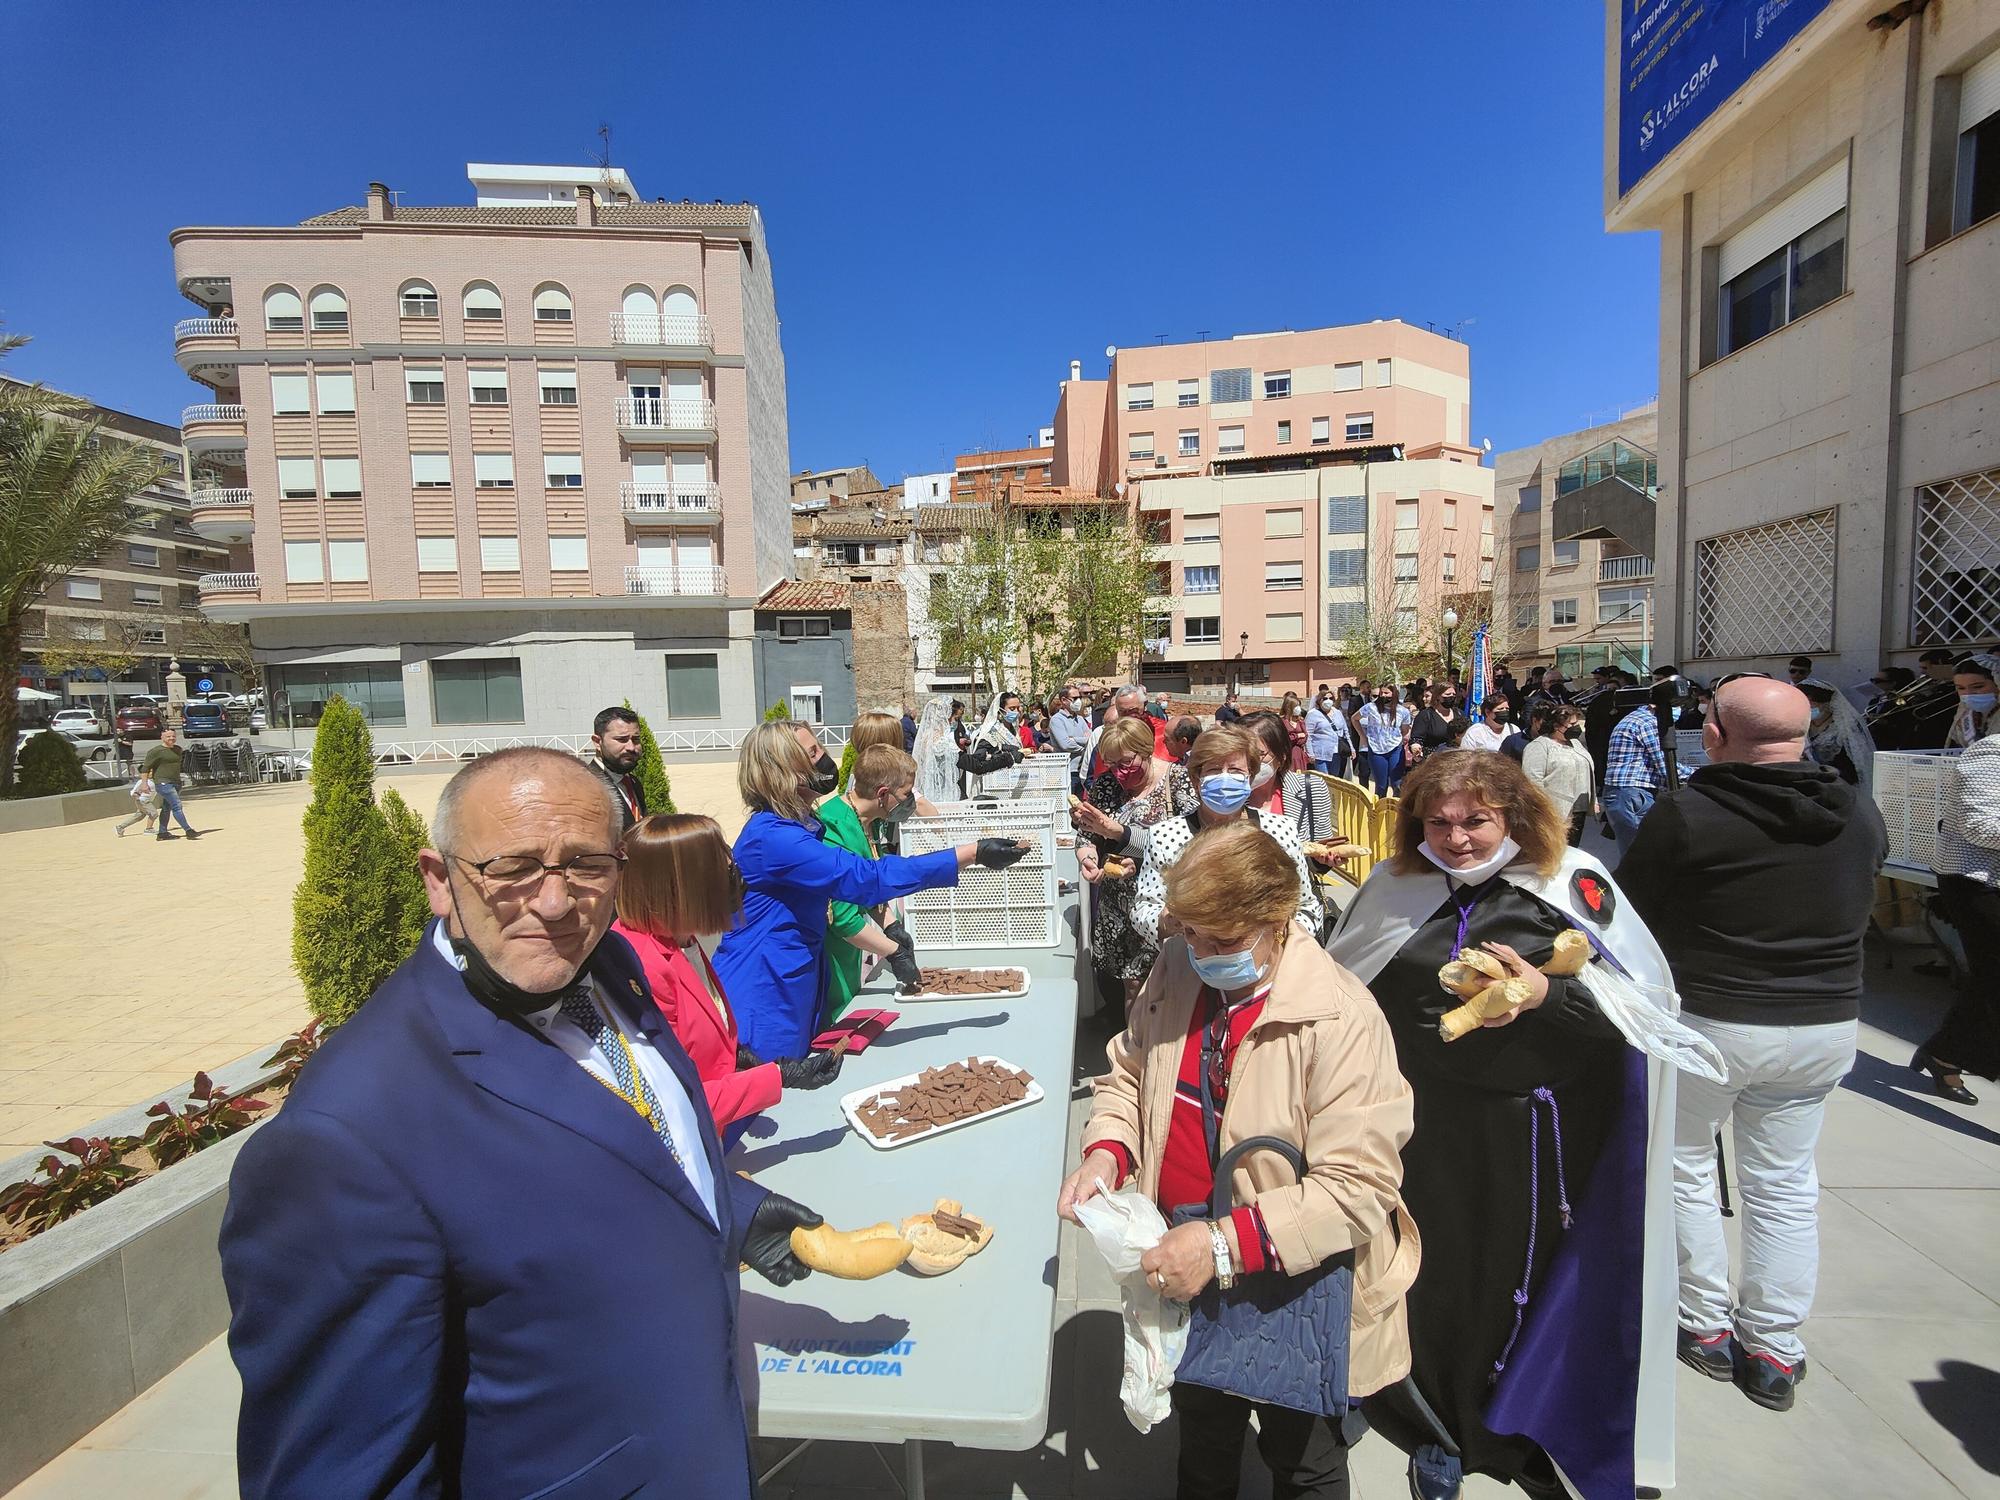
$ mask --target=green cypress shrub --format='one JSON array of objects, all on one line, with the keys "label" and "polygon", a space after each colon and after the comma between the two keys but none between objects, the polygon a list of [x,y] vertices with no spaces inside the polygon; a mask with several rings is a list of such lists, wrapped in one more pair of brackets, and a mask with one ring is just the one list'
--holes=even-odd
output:
[{"label": "green cypress shrub", "polygon": [[[670,783],[656,739],[643,715],[637,715],[641,749],[640,758],[634,772],[640,786],[644,803],[649,813],[673,813],[677,811],[672,799]],[[630,711],[631,705],[628,698],[623,706]]]},{"label": "green cypress shrub", "polygon": [[400,957],[407,958],[420,942],[432,915],[418,859],[419,852],[431,845],[426,821],[392,788],[384,790],[380,805],[392,851],[391,886],[396,910]]},{"label": "green cypress shrub", "polygon": [[856,749],[851,739],[843,748],[839,761],[837,777],[837,790],[844,793],[847,789],[856,755]]},{"label": "green cypress shrub", "polygon": [[361,713],[337,696],[327,701],[314,741],[311,800],[304,814],[304,874],[294,896],[293,962],[310,1008],[325,1027],[335,1026],[350,1017],[403,958],[394,893],[393,846],[385,817],[373,798],[372,744]]},{"label": "green cypress shrub", "polygon": [[87,778],[73,747],[67,738],[53,730],[33,735],[22,746],[18,762],[19,768],[13,795],[19,797],[35,797],[80,791],[86,788]]},{"label": "green cypress shrub", "polygon": [[787,700],[779,699],[763,713],[763,721],[768,722],[789,720],[791,716]]}]

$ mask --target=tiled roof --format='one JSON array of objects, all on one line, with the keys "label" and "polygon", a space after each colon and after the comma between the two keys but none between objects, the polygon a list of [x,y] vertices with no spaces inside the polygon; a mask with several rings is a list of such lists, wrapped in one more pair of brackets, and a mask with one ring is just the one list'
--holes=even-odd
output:
[{"label": "tiled roof", "polygon": [[758,602],[757,609],[783,611],[813,611],[848,609],[850,585],[842,583],[784,580],[772,586]]},{"label": "tiled roof", "polygon": [[910,532],[908,523],[899,519],[877,522],[870,518],[831,516],[821,515],[812,533],[817,539],[833,541],[890,541],[899,540]]},{"label": "tiled roof", "polygon": [[916,527],[919,532],[960,532],[970,527],[990,525],[993,515],[991,506],[984,504],[921,504],[916,511]]},{"label": "tiled roof", "polygon": [[1065,487],[1024,487],[1018,493],[1017,505],[1024,506],[1059,505],[1097,505],[1112,506],[1121,505],[1122,501],[1098,495],[1095,491]]},{"label": "tiled roof", "polygon": [[900,593],[904,590],[902,583],[895,580],[883,580],[879,579],[851,583],[846,586],[853,592],[880,593]]},{"label": "tiled roof", "polygon": [[[739,231],[753,227],[756,206],[749,204],[671,202],[596,205],[596,221],[599,226]],[[390,222],[481,225],[576,226],[576,210],[573,202],[542,205],[477,206],[473,205],[395,205]],[[366,206],[348,206],[303,220],[301,228],[368,223]]]}]

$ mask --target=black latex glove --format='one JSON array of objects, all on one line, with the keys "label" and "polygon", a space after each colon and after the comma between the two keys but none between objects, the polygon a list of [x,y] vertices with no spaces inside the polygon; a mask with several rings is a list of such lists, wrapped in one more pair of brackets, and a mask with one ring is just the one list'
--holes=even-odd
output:
[{"label": "black latex glove", "polygon": [[882,925],[882,930],[889,939],[900,946],[909,945],[914,952],[913,942],[904,923],[899,920]]},{"label": "black latex glove", "polygon": [[1001,870],[1010,867],[1024,857],[1027,850],[1008,839],[987,838],[977,841],[975,861],[981,867],[992,870]]},{"label": "black latex glove", "polygon": [[905,933],[896,952],[888,957],[886,963],[899,984],[907,990],[914,990],[921,987],[922,981],[921,969],[917,962],[913,940]]},{"label": "black latex glove", "polygon": [[777,1065],[782,1086],[787,1091],[816,1089],[834,1081],[840,1070],[842,1057],[829,1051],[809,1053],[806,1057],[779,1060]]},{"label": "black latex glove", "polygon": [[760,1066],[762,1061],[754,1052],[739,1043],[736,1054],[735,1071],[742,1072]]},{"label": "black latex glove", "polygon": [[812,1273],[792,1252],[789,1238],[792,1228],[814,1228],[823,1222],[821,1217],[806,1207],[776,1192],[770,1192],[753,1213],[746,1231],[741,1251],[741,1260],[774,1285],[785,1286]]}]

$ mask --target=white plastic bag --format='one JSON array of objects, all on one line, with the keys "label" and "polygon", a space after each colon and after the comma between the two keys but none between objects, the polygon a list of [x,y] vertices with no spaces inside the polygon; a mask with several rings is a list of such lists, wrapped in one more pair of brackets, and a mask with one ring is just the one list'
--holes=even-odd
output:
[{"label": "white plastic bag", "polygon": [[1120,1285],[1123,1305],[1124,1365],[1120,1394],[1127,1417],[1141,1434],[1168,1415],[1174,1374],[1185,1347],[1188,1312],[1186,1305],[1166,1299],[1140,1269],[1141,1256],[1163,1238],[1169,1227],[1156,1206],[1134,1189],[1099,1194],[1078,1204],[1076,1214]]}]

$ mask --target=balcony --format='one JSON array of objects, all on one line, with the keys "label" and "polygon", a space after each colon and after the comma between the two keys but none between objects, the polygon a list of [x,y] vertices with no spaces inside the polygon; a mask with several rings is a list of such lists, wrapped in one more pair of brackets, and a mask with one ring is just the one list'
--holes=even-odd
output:
[{"label": "balcony", "polygon": [[664,525],[710,526],[720,520],[719,486],[712,483],[666,489],[627,481],[620,484],[621,512],[633,526]]},{"label": "balcony", "polygon": [[1651,578],[1654,573],[1654,560],[1649,556],[1627,554],[1600,558],[1599,582],[1620,582]]},{"label": "balcony", "polygon": [[627,442],[636,444],[713,443],[716,437],[713,401],[706,398],[665,399],[648,397],[621,397],[616,400],[616,417],[619,433]]},{"label": "balcony", "polygon": [[239,349],[239,323],[233,318],[191,318],[178,321],[174,327],[175,355],[182,368],[193,378],[215,386],[235,385],[236,379],[236,353]]},{"label": "balcony", "polygon": [[201,606],[207,608],[219,605],[252,604],[261,602],[259,575],[253,572],[206,573],[197,582]]},{"label": "balcony", "polygon": [[717,565],[688,564],[677,566],[627,566],[624,571],[625,591],[628,595],[656,597],[672,596],[723,597],[728,593],[725,570]]},{"label": "balcony", "polygon": [[252,492],[247,488],[203,488],[195,491],[191,497],[191,522],[197,534],[206,540],[236,545],[248,540],[253,530]]},{"label": "balcony", "polygon": [[188,452],[194,455],[243,454],[247,445],[246,410],[241,404],[198,404],[185,407],[181,415],[182,442]]},{"label": "balcony", "polygon": [[661,350],[682,350],[707,354],[712,348],[711,326],[706,315],[670,315],[616,313],[611,317],[611,342],[613,346]]}]

